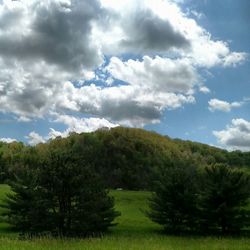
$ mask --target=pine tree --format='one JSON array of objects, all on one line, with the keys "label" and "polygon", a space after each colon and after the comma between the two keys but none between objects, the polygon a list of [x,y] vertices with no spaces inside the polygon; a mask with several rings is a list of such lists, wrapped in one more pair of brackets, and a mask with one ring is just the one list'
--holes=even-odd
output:
[{"label": "pine tree", "polygon": [[11,186],[14,193],[8,196],[4,205],[5,209],[5,215],[8,217],[8,221],[16,228],[24,233],[34,234],[41,233],[49,233],[53,235],[66,236],[85,236],[98,234],[107,230],[109,227],[115,225],[111,222],[120,214],[114,210],[114,200],[108,196],[108,192],[101,183],[100,180],[89,166],[85,166],[82,159],[83,165],[78,165],[79,161],[71,150],[67,146],[66,150],[59,148],[56,150],[50,149],[44,160],[41,160],[36,168],[29,167],[26,171],[22,171],[22,173]]},{"label": "pine tree", "polygon": [[159,178],[159,181],[156,185],[155,193],[150,200],[150,210],[148,213],[148,215],[151,220],[164,226],[164,229],[169,232],[177,233],[185,231],[191,231],[196,228],[197,216],[197,169],[190,164],[185,165],[184,163],[179,162],[177,166],[174,166],[166,168]]},{"label": "pine tree", "polygon": [[250,225],[250,215],[246,208],[245,208],[250,197],[250,180],[249,176],[243,172],[232,169],[225,165],[220,164],[216,164],[205,168],[200,204],[201,212],[201,223],[205,231],[215,232],[219,231],[224,234],[228,233],[237,232],[245,226]]}]

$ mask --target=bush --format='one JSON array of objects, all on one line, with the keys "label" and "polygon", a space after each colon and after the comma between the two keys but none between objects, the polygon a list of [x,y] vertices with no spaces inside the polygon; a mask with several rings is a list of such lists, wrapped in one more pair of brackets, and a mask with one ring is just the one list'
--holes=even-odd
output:
[{"label": "bush", "polygon": [[23,167],[21,173],[11,185],[14,194],[8,195],[4,205],[6,215],[9,223],[25,234],[49,233],[53,235],[62,236],[82,236],[95,235],[105,231],[115,224],[111,223],[118,214],[114,209],[114,200],[108,196],[108,192],[106,191],[99,178],[93,173],[93,169],[87,166],[77,164],[79,161],[69,149],[63,150],[58,148],[57,150],[52,150],[47,154],[46,159],[37,164],[36,168],[32,167]]}]

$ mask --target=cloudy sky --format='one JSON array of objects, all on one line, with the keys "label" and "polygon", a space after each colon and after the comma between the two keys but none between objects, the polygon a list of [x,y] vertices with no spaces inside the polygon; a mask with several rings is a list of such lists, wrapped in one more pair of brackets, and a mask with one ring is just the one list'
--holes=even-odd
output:
[{"label": "cloudy sky", "polygon": [[250,0],[242,0],[121,0],[0,0],[0,140],[7,142],[18,140],[32,145],[59,136],[66,137],[72,130],[79,133],[93,131],[101,127],[112,127],[120,125],[132,127],[140,127],[174,137],[193,140],[230,149],[250,150]]}]

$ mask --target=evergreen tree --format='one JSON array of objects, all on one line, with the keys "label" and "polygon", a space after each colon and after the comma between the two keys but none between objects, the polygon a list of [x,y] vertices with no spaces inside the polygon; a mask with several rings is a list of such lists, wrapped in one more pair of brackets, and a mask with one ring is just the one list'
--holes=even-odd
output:
[{"label": "evergreen tree", "polygon": [[5,210],[5,214],[8,218],[8,221],[16,228],[24,233],[29,233],[34,234],[47,232],[53,235],[68,236],[84,236],[98,234],[107,230],[110,226],[114,225],[112,222],[118,214],[114,209],[114,200],[108,196],[108,192],[106,191],[99,178],[95,175],[90,167],[78,164],[80,161],[70,149],[70,145],[62,145],[55,150],[51,148],[44,159],[39,162],[37,161],[38,166],[35,168],[28,167],[27,171],[22,171],[22,173],[11,186],[14,193],[8,196],[4,205]]},{"label": "evergreen tree", "polygon": [[22,172],[19,172],[19,176],[16,176],[16,180],[9,183],[11,185],[12,191],[11,193],[7,194],[7,198],[5,199],[5,203],[1,204],[1,206],[3,209],[2,215],[8,217],[7,220],[13,227],[23,233],[27,231],[33,233],[35,228],[36,231],[41,231],[42,225],[46,220],[39,220],[39,218],[46,218],[45,214],[40,214],[41,211],[46,211],[45,209],[43,210],[43,203],[38,204],[38,200],[36,189],[36,175],[32,169],[26,167],[22,167]]},{"label": "evergreen tree", "polygon": [[173,166],[166,168],[159,178],[159,181],[156,185],[155,192],[150,200],[150,210],[148,213],[149,218],[153,221],[162,225],[163,225],[166,231],[171,232],[178,233],[184,231],[191,231],[196,228],[197,216],[197,170],[190,163],[186,165],[180,161],[177,166]]},{"label": "evergreen tree", "polygon": [[201,212],[201,223],[205,231],[217,232],[218,230],[224,234],[238,231],[245,226],[250,225],[250,215],[245,207],[250,197],[250,179],[248,175],[240,171],[234,170],[225,165],[220,164],[216,164],[205,168],[200,204]]}]

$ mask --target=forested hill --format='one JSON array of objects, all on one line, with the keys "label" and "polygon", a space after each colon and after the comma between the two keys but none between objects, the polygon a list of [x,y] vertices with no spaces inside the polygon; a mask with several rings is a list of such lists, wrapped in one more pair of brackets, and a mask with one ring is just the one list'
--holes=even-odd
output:
[{"label": "forested hill", "polygon": [[4,182],[14,174],[27,165],[34,165],[41,164],[48,155],[56,151],[61,151],[68,156],[69,161],[74,161],[75,163],[90,167],[98,173],[105,182],[107,186],[111,188],[140,189],[149,189],[153,182],[155,176],[159,169],[178,164],[192,163],[198,167],[202,167],[209,164],[220,163],[226,164],[233,167],[243,167],[250,170],[250,152],[244,152],[237,151],[231,152],[207,145],[195,142],[174,139],[141,129],[117,127],[109,130],[102,129],[92,133],[72,134],[67,138],[57,138],[45,144],[39,144],[35,147],[25,146],[24,144],[15,142],[10,144],[0,143],[0,154],[1,182]]}]

